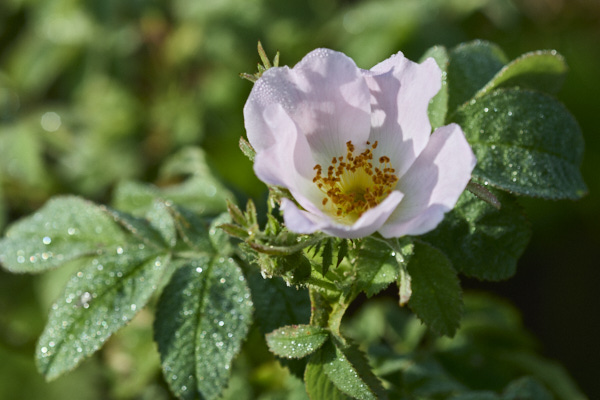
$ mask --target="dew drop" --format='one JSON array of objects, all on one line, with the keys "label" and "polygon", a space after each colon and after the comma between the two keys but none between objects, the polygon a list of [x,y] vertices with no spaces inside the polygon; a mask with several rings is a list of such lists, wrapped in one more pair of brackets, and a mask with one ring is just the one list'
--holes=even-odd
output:
[{"label": "dew drop", "polygon": [[120,246],[118,247],[117,247],[116,251],[118,255],[124,254],[123,253],[124,251],[122,247]]},{"label": "dew drop", "polygon": [[50,237],[46,236],[42,239],[43,244],[48,245],[51,243],[52,239]]}]

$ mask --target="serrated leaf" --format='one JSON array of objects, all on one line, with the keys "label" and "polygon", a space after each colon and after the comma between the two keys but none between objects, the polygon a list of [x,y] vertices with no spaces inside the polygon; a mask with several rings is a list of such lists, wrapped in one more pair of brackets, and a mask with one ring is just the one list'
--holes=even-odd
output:
[{"label": "serrated leaf", "polygon": [[248,282],[252,291],[252,296],[255,307],[255,315],[261,331],[265,334],[285,325],[304,324],[308,324],[310,317],[310,301],[307,290],[303,288],[293,289],[286,285],[282,279],[277,277],[266,279],[256,272],[248,276]]},{"label": "serrated leaf", "polygon": [[160,232],[156,231],[147,219],[143,218],[135,217],[129,214],[113,209],[105,207],[101,207],[105,212],[112,216],[114,221],[120,225],[124,229],[139,240],[147,244],[156,246],[157,243],[162,247],[167,248],[168,246]]},{"label": "serrated leaf", "polygon": [[226,232],[219,228],[220,225],[231,222],[231,216],[227,213],[222,213],[211,221],[209,228],[209,238],[211,242],[216,253],[227,256],[231,254],[234,250],[234,249]]},{"label": "serrated leaf", "polygon": [[455,115],[455,121],[461,125],[478,161],[473,172],[475,177],[492,185],[521,195],[534,196],[552,199],[566,198],[577,199],[586,193],[587,189],[579,170],[583,153],[583,137],[577,122],[563,105],[550,96],[537,92],[515,89],[499,89],[460,108]]},{"label": "serrated leaf", "polygon": [[113,197],[113,206],[118,209],[139,216],[145,215],[151,208],[155,199],[160,199],[183,206],[200,215],[213,215],[227,210],[226,201],[233,197],[229,191],[212,174],[205,158],[204,152],[200,148],[190,147],[182,150],[166,161],[160,172],[160,180],[169,184],[159,187],[154,185],[144,184],[132,181],[123,181],[116,188]]},{"label": "serrated leaf", "polygon": [[217,181],[209,181],[194,177],[191,177],[183,182],[175,185],[160,188],[154,185],[141,183],[132,181],[124,181],[118,184],[114,193],[112,205],[117,209],[128,212],[138,216],[142,216],[150,210],[155,199],[160,199],[184,206],[189,209],[201,215],[211,215],[226,211],[226,200],[230,197],[229,192],[224,192],[217,188]]},{"label": "serrated leaf", "polygon": [[424,62],[427,58],[433,58],[442,71],[442,85],[440,90],[431,100],[428,107],[428,115],[433,130],[443,125],[444,125],[448,109],[448,96],[447,75],[447,71],[449,60],[449,56],[445,47],[441,46],[434,46],[426,51],[419,62]]},{"label": "serrated leaf", "polygon": [[351,345],[345,345],[341,343],[336,339],[332,339],[324,344],[322,348],[310,358],[309,365],[314,362],[321,363],[323,367],[323,371],[340,391],[354,398],[361,400],[373,400],[377,399],[381,400],[388,399],[383,387],[377,377],[373,374],[366,358],[357,348]]},{"label": "serrated leaf", "polygon": [[395,255],[392,250],[386,243],[370,238],[366,238],[361,241],[360,246],[357,252],[355,266],[358,272],[357,277],[357,282],[358,288],[370,297],[378,293],[397,280],[399,268]]},{"label": "serrated leaf", "polygon": [[351,398],[337,388],[336,386],[324,371],[324,366],[320,361],[320,357],[316,357],[307,364],[304,376],[307,394],[311,400],[350,400]]},{"label": "serrated leaf", "polygon": [[174,219],[169,211],[168,203],[161,199],[155,199],[144,216],[155,230],[160,233],[165,243],[166,243],[171,247],[175,246],[177,238],[177,233]]},{"label": "serrated leaf", "polygon": [[451,50],[449,56],[450,59],[447,72],[448,76],[448,92],[449,98],[448,103],[449,111],[453,110],[470,99],[494,77],[498,71],[502,69],[508,60],[500,48],[495,44],[479,40],[462,44]]},{"label": "serrated leaf", "polygon": [[329,332],[325,329],[317,326],[307,325],[292,325],[282,327],[266,335],[267,344],[271,352],[281,357],[290,358],[302,358],[312,353],[320,348],[329,337]]},{"label": "serrated leaf", "polygon": [[249,291],[241,271],[237,264],[231,259],[217,256],[213,258],[205,257],[180,261],[181,266],[175,273],[163,292],[158,305],[155,323],[155,337],[161,357],[164,376],[172,391],[181,399],[215,399],[220,395],[228,381],[232,359],[238,352],[251,324],[252,304]]},{"label": "serrated leaf", "polygon": [[457,270],[466,275],[480,279],[489,280],[501,280],[509,278],[515,273],[518,260],[528,244],[531,234],[531,228],[521,208],[513,197],[507,194],[497,191],[492,192],[499,200],[502,205],[500,210],[479,199],[467,190],[461,196],[453,210],[447,214],[441,224],[433,231],[421,237],[444,252]]},{"label": "serrated leaf", "polygon": [[[6,237],[0,241],[0,258],[4,267],[13,272],[24,272],[35,273],[59,266],[69,261],[85,256],[90,256],[107,251],[114,254],[118,248],[126,246],[131,240],[130,234],[121,225],[106,208],[74,196],[53,198],[35,213],[13,224],[7,231]],[[158,248],[164,244],[154,242],[153,245]]]},{"label": "serrated leaf", "polygon": [[456,272],[448,258],[439,250],[424,242],[414,241],[414,252],[409,261],[407,268],[411,278],[412,295],[408,304],[415,314],[433,331],[443,335],[453,336],[458,328],[463,309],[462,294]]},{"label": "serrated leaf", "polygon": [[215,253],[215,250],[209,234],[210,227],[207,221],[196,214],[184,208],[177,205],[169,205],[168,210],[173,219],[178,235],[181,240],[177,243],[175,250],[188,251],[192,250],[197,254],[207,254],[211,255]]},{"label": "serrated leaf", "polygon": [[145,305],[158,285],[169,262],[169,256],[165,254],[157,254],[157,250],[133,244],[129,247],[121,248],[120,252],[101,255],[78,260],[81,269],[70,279],[61,298],[52,307],[48,322],[39,340],[37,348],[37,359],[38,369],[47,379],[51,380],[72,369],[88,356],[97,351],[110,336],[134,317]]},{"label": "serrated leaf", "polygon": [[544,92],[555,93],[560,89],[565,78],[568,68],[562,56],[555,51],[550,50],[530,52],[522,55],[505,66],[477,93],[475,97],[480,97],[499,87],[512,87],[516,86],[539,90]]}]

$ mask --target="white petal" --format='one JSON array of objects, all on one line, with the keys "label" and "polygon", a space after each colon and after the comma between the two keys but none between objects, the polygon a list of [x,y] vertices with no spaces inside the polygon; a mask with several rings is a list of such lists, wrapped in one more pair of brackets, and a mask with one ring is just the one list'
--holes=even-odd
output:
[{"label": "white petal", "polygon": [[268,69],[255,84],[244,109],[247,133],[250,143],[259,151],[272,145],[273,141],[278,140],[277,132],[269,132],[262,117],[264,108],[275,103],[280,104],[296,124],[299,134],[305,136],[317,162],[328,163],[333,157],[345,154],[347,141],[351,140],[357,145],[368,140],[370,129],[370,94],[361,72],[356,66],[353,60],[341,53],[325,49],[318,49],[308,54],[292,69],[285,67]]},{"label": "white petal", "polygon": [[454,123],[437,129],[431,136],[430,140],[426,147],[404,176],[400,178],[397,188],[406,195],[398,207],[383,227],[378,231],[385,237],[397,237],[405,235],[417,235],[425,233],[435,228],[443,218],[444,213],[452,209],[469,181],[476,159],[459,126]]},{"label": "white petal", "polygon": [[367,211],[352,225],[346,225],[335,222],[331,217],[320,212],[312,213],[298,209],[294,203],[287,199],[282,199],[281,208],[284,214],[284,220],[286,225],[289,230],[297,233],[311,233],[319,231],[338,237],[350,239],[364,237],[370,235],[379,229],[393,212],[401,201],[404,194],[394,190],[384,201],[377,206]]},{"label": "white petal", "polygon": [[399,175],[403,175],[425,147],[429,139],[431,128],[427,113],[428,105],[431,99],[439,90],[441,86],[441,71],[433,59],[428,59],[420,65],[405,58],[401,52],[373,67],[370,71],[362,71],[371,92],[372,124],[371,142],[378,141],[379,146],[375,152],[376,156],[386,155],[392,160],[392,164]]},{"label": "white petal", "polygon": [[257,152],[254,163],[254,170],[258,178],[268,184],[282,186],[288,188],[296,200],[306,209],[310,211],[319,210],[314,204],[318,204],[322,199],[323,195],[312,181],[315,162],[305,137],[299,134],[296,125],[280,104],[275,104],[265,107],[263,114],[263,119],[266,132],[272,132],[277,135],[277,140],[273,140],[270,145]]}]

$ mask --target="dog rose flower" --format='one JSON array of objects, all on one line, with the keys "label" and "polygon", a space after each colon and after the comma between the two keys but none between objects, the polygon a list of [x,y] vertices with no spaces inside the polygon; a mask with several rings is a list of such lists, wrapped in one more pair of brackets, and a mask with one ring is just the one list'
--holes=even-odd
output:
[{"label": "dog rose flower", "polygon": [[432,58],[418,65],[398,53],[369,70],[359,69],[352,59],[341,53],[326,49],[316,49],[292,68],[280,67],[268,69],[255,84],[244,108],[245,125],[249,141],[256,151],[254,166],[255,173],[263,182],[287,188],[296,202],[283,198],[281,206],[285,223],[289,230],[299,233],[325,232],[330,235],[345,238],[359,238],[378,232],[385,237],[422,234],[435,228],[442,220],[445,212],[451,210],[468,183],[476,161],[460,127],[453,124],[438,128],[432,134],[427,112],[429,101],[441,88],[441,71]]}]

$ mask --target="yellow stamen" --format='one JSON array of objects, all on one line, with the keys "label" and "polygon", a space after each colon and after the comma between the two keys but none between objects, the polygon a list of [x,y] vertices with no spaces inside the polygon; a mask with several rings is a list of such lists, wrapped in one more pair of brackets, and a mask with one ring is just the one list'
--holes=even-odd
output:
[{"label": "yellow stamen", "polygon": [[345,156],[333,157],[331,161],[331,165],[327,167],[327,176],[322,175],[323,167],[317,163],[314,168],[316,172],[313,181],[325,196],[322,201],[322,205],[332,214],[336,215],[342,222],[353,223],[367,210],[376,206],[388,196],[396,185],[398,178],[395,174],[395,169],[391,167],[390,157],[382,156],[378,159],[379,165],[373,166],[373,151],[378,145],[377,140],[373,144],[367,142],[368,147],[358,155],[354,155],[355,148],[351,141],[346,142],[347,152]]}]

